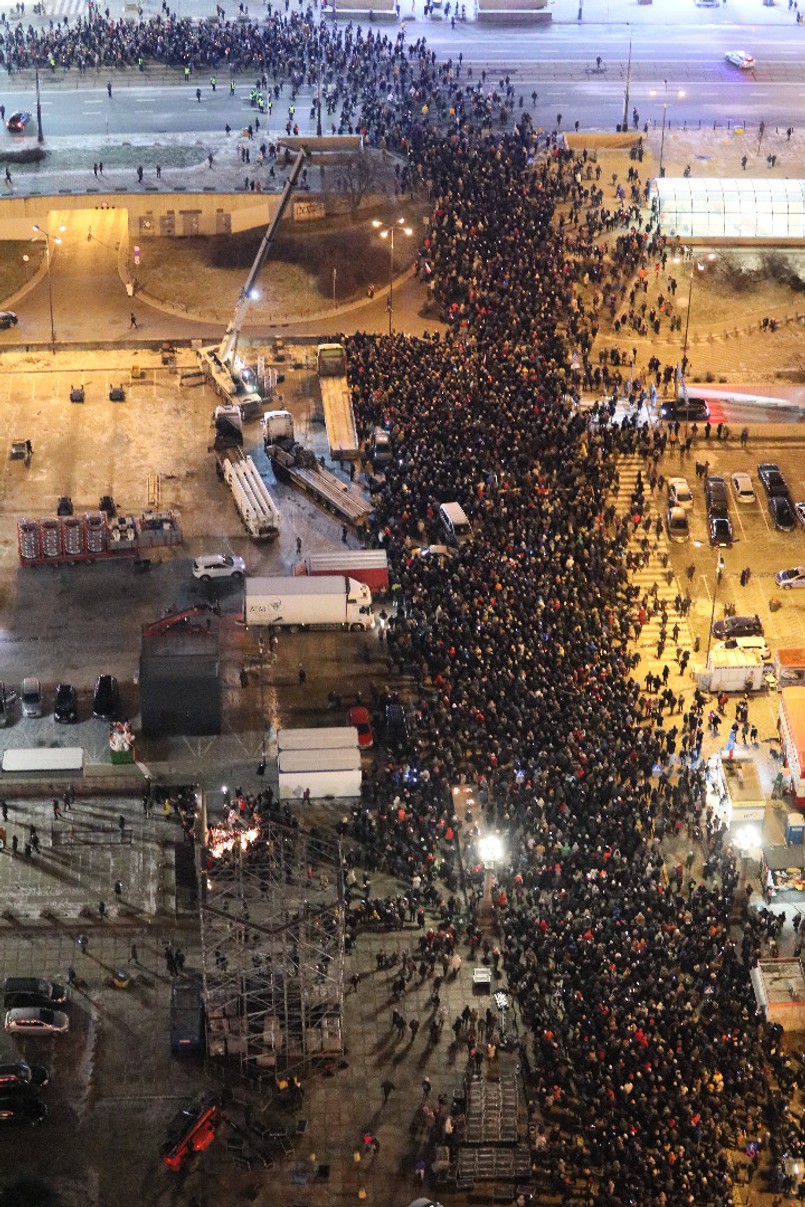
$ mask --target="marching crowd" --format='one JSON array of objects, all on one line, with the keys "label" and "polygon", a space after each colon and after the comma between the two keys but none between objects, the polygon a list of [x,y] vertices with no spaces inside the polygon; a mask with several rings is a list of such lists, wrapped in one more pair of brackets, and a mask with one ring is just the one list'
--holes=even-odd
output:
[{"label": "marching crowd", "polygon": [[[640,498],[617,502],[617,456],[637,452],[655,466],[652,437],[600,407],[592,421],[573,404],[580,388],[668,388],[674,374],[656,361],[641,382],[634,374],[634,355],[594,351],[601,311],[624,330],[654,330],[673,309],[676,281],[670,276],[655,309],[646,299],[648,277],[665,275],[668,249],[645,211],[647,192],[635,169],[607,207],[594,165],[537,131],[506,80],[490,81],[456,62],[438,63],[423,41],[324,26],[309,9],[253,20],[192,23],[163,8],[161,18],[117,23],[93,6],[88,17],[40,29],[3,26],[2,59],[9,72],[36,64],[58,69],[135,65],[154,60],[193,71],[227,66],[252,73],[290,100],[323,69],[323,95],[337,131],[365,131],[370,142],[399,155],[401,188],[427,189],[433,213],[418,267],[449,327],[446,337],[352,337],[348,349],[359,423],[390,427],[395,452],[376,500],[376,538],[388,551],[401,603],[387,636],[390,655],[416,675],[418,702],[413,748],[383,774],[351,829],[368,865],[397,875],[406,895],[377,905],[377,922],[394,929],[407,912],[438,908],[447,927],[460,912],[450,785],[468,779],[476,784],[488,827],[500,829],[508,852],[495,889],[502,934],[499,956],[532,1034],[531,1094],[547,1122],[560,1106],[574,1115],[580,1144],[562,1147],[556,1165],[569,1188],[583,1166],[598,1171],[588,1198],[593,1207],[727,1207],[733,1174],[726,1155],[742,1133],[756,1162],[761,1137],[770,1136],[773,1189],[787,1190],[781,1156],[802,1150],[802,1132],[788,1111],[786,1093],[797,1078],[774,1030],[758,1021],[749,977],[766,925],[739,893],[735,855],[707,808],[698,758],[704,701],[697,697],[680,720],[689,740],[677,758],[673,702],[649,709],[633,674],[641,603],[629,581],[627,547],[642,519]],[[443,559],[419,556],[418,548],[439,541],[438,506],[458,500],[472,521],[475,538]],[[681,832],[704,845],[706,876],[664,869],[663,835]],[[455,956],[451,946],[420,953],[449,969]]]}]

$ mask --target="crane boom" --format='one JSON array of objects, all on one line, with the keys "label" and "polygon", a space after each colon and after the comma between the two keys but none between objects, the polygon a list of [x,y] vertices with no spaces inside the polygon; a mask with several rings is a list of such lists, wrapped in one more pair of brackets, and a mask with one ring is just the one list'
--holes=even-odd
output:
[{"label": "crane boom", "polygon": [[310,154],[308,148],[303,145],[298,151],[283,189],[277,209],[264,234],[245,284],[242,289],[231,321],[223,338],[218,354],[219,359],[225,366],[231,366],[236,352],[241,329],[244,319],[252,300],[252,291],[265,262],[276,234],[304,165]]}]

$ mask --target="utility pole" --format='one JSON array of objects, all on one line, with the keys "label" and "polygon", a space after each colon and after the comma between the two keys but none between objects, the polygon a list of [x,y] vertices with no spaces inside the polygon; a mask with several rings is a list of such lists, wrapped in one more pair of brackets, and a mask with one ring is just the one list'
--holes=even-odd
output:
[{"label": "utility pole", "polygon": [[35,71],[36,105],[37,127],[37,140],[40,144],[44,142],[44,136],[42,126],[41,99],[40,92],[40,76],[38,67]]},{"label": "utility pole", "polygon": [[624,132],[628,132],[629,126],[629,108],[630,86],[632,46],[632,41],[630,36],[625,89],[622,129]]},{"label": "utility pole", "polygon": [[667,103],[668,83],[667,78],[664,82],[664,93],[663,116],[660,154],[659,159],[659,177],[663,178],[665,173],[663,164],[667,111]]}]

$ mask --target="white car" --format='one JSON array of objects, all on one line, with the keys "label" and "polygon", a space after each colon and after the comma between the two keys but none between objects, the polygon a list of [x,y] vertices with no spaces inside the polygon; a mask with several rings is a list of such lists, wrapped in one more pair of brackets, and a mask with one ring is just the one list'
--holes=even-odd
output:
[{"label": "white car", "polygon": [[805,501],[802,501],[795,503],[794,508],[799,524],[805,528]]},{"label": "white car", "polygon": [[763,661],[770,661],[771,653],[765,637],[761,636],[730,638],[725,641],[715,643],[712,651],[724,651],[728,649],[738,649],[757,652]]},{"label": "white car", "polygon": [[796,587],[805,587],[805,566],[802,566],[794,568],[780,571],[775,574],[776,584],[784,589],[790,589]]},{"label": "white car", "polygon": [[5,1032],[32,1035],[42,1035],[64,1033],[69,1030],[69,1018],[65,1012],[44,1007],[20,1007],[7,1011],[5,1018]]},{"label": "white car", "polygon": [[231,555],[215,554],[197,557],[193,562],[193,576],[206,582],[218,578],[242,578],[246,570],[245,562],[242,558]]},{"label": "white car", "polygon": [[734,493],[737,501],[743,504],[750,504],[756,502],[756,497],[750,476],[747,472],[740,471],[732,474],[731,479]]},{"label": "white car", "polygon": [[743,70],[752,70],[755,66],[755,62],[754,57],[742,50],[728,51],[725,55],[726,62]]},{"label": "white car", "polygon": [[686,511],[693,509],[693,496],[689,485],[686,478],[682,477],[673,477],[668,480],[667,486],[668,500],[669,507],[679,507]]}]

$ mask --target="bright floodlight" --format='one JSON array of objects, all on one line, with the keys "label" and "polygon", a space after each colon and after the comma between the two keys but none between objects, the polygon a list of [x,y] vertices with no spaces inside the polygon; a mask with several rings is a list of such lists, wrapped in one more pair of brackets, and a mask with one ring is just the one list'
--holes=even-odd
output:
[{"label": "bright floodlight", "polygon": [[480,838],[478,846],[481,859],[483,863],[489,865],[501,861],[503,854],[503,845],[499,836],[495,834],[487,834]]},{"label": "bright floodlight", "polygon": [[761,836],[758,829],[749,825],[745,825],[737,832],[737,842],[739,849],[746,850],[753,848],[761,847]]}]

